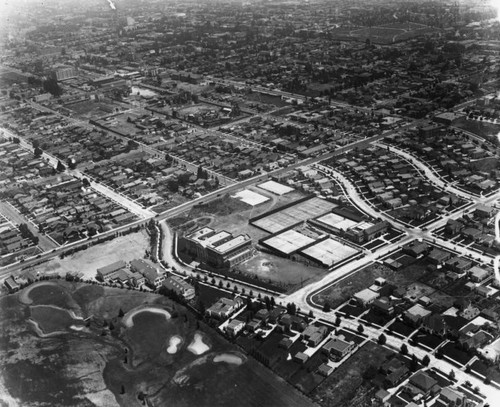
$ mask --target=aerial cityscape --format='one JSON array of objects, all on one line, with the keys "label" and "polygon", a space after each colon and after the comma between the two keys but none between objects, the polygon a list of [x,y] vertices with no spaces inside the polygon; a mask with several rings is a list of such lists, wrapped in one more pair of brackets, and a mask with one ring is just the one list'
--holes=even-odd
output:
[{"label": "aerial cityscape", "polygon": [[5,0],[0,8],[0,406],[358,407],[496,407],[500,401],[500,0]]}]

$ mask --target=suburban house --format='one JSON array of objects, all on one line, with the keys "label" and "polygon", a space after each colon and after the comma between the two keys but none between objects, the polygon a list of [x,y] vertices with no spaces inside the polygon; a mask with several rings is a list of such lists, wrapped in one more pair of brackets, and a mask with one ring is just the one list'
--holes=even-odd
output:
[{"label": "suburban house", "polygon": [[410,371],[404,362],[402,362],[398,357],[394,357],[390,359],[385,361],[380,368],[380,372],[384,377],[384,383],[389,387],[394,387],[400,383],[410,375]]},{"label": "suburban house", "polygon": [[285,314],[281,318],[278,324],[279,329],[284,332],[288,332],[293,329],[293,330],[301,332],[307,327],[307,323],[304,319],[300,317],[295,315]]},{"label": "suburban house", "polygon": [[239,308],[243,303],[241,299],[239,298],[232,300],[233,299],[223,298],[225,297],[221,298],[206,310],[206,314],[211,317],[216,317],[214,318],[222,319],[227,318]]},{"label": "suburban house", "polygon": [[415,326],[419,325],[422,321],[425,318],[431,314],[431,311],[425,308],[421,305],[420,304],[416,304],[410,308],[403,314],[403,318]]},{"label": "suburban house", "polygon": [[406,390],[407,390],[412,394],[421,394],[425,397],[437,394],[441,389],[436,380],[423,371],[417,371],[414,375],[410,377],[409,382],[406,386]]},{"label": "suburban house", "polygon": [[355,349],[356,346],[354,342],[346,341],[342,335],[333,338],[326,343],[322,348],[325,353],[337,360],[341,359]]},{"label": "suburban house", "polygon": [[327,335],[328,331],[327,327],[323,325],[317,326],[313,325],[309,325],[302,333],[303,340],[307,340],[308,346],[314,347],[318,345]]},{"label": "suburban house", "polygon": [[474,282],[478,283],[486,279],[490,274],[491,273],[487,270],[478,266],[473,266],[469,271],[470,280]]},{"label": "suburban house", "polygon": [[170,276],[163,282],[163,286],[181,296],[186,300],[190,300],[195,297],[195,291],[194,287],[183,279],[179,277],[175,276]]},{"label": "suburban house", "polygon": [[443,337],[446,335],[448,331],[445,319],[443,317],[441,314],[433,314],[423,319],[422,329],[426,332]]},{"label": "suburban house", "polygon": [[378,292],[375,292],[368,288],[366,288],[353,295],[353,297],[361,306],[366,307],[374,302],[374,301],[381,296]]},{"label": "suburban house", "polygon": [[248,322],[247,323],[245,327],[250,332],[256,332],[256,330],[262,326],[262,321],[255,318]]},{"label": "suburban house", "polygon": [[234,319],[230,321],[226,327],[226,331],[228,335],[232,337],[236,337],[244,328],[245,327],[245,323],[244,322],[237,319]]}]

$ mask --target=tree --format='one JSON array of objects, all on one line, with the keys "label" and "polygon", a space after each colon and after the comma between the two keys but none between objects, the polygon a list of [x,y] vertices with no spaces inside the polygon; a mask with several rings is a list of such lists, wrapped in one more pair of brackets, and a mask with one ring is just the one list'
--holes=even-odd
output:
[{"label": "tree", "polygon": [[120,308],[119,310],[118,317],[121,318],[124,316],[124,313],[122,309]]},{"label": "tree", "polygon": [[249,297],[247,297],[246,302],[246,309],[250,311],[254,310],[253,309],[253,303],[251,298]]},{"label": "tree", "polygon": [[331,307],[329,303],[330,302],[325,302],[323,308],[323,312],[329,312],[331,311]]},{"label": "tree", "polygon": [[121,388],[120,394],[125,394],[125,388],[123,384],[122,383]]},{"label": "tree", "polygon": [[417,371],[419,368],[419,364],[418,359],[415,354],[413,354],[411,359],[410,366],[410,370],[413,372]]},{"label": "tree", "polygon": [[56,170],[59,172],[64,172],[66,169],[67,168],[63,165],[59,159],[57,165]]},{"label": "tree", "polygon": [[264,300],[266,308],[268,311],[271,310],[271,301],[269,297],[265,295]]},{"label": "tree", "polygon": [[425,355],[422,359],[422,363],[424,366],[428,366],[430,362],[430,359],[428,355]]},{"label": "tree", "polygon": [[381,334],[378,338],[378,344],[380,345],[384,345],[386,342],[386,336],[383,334]]},{"label": "tree", "polygon": [[340,315],[337,315],[336,317],[335,324],[337,327],[340,326],[341,322],[341,318]]},{"label": "tree", "polygon": [[34,156],[37,157],[37,158],[42,156],[43,152],[43,150],[39,147],[37,147],[39,146],[35,147],[34,152]]},{"label": "tree", "polygon": [[358,329],[357,327],[357,331],[361,334],[364,332],[364,328],[362,324],[359,324]]},{"label": "tree", "polygon": [[452,370],[451,370],[448,376],[450,380],[455,380],[455,372]]},{"label": "tree", "polygon": [[407,345],[403,343],[401,347],[400,352],[401,354],[406,355],[408,354],[408,349]]},{"label": "tree", "polygon": [[82,185],[87,188],[90,187],[90,180],[89,182],[88,178],[83,178],[82,181]]},{"label": "tree", "polygon": [[44,91],[50,93],[54,96],[56,97],[60,96],[63,92],[63,91],[55,78],[50,78],[43,82],[43,87]]}]

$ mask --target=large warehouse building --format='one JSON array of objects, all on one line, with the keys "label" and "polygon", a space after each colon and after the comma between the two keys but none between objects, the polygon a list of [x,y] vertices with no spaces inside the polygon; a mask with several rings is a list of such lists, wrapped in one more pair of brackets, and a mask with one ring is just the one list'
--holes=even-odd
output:
[{"label": "large warehouse building", "polygon": [[252,257],[253,253],[252,240],[248,235],[240,235],[235,237],[230,233],[226,231],[221,231],[217,232],[210,227],[205,227],[196,231],[191,234],[180,238],[179,243],[179,249],[184,250],[201,262],[216,268],[230,268]]}]

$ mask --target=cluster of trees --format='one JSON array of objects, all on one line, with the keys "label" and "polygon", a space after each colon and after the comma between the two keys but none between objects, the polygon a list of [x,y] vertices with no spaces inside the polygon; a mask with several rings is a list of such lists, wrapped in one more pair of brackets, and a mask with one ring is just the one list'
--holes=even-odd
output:
[{"label": "cluster of trees", "polygon": [[56,79],[54,78],[50,78],[46,80],[45,80],[42,85],[44,91],[49,93],[56,97],[60,96],[63,92],[62,88],[59,85]]},{"label": "cluster of trees", "polygon": [[38,236],[35,236],[29,229],[27,225],[27,224],[24,223],[19,225],[19,230],[21,234],[21,236],[25,239],[29,239],[36,245],[38,244],[39,240]]}]

